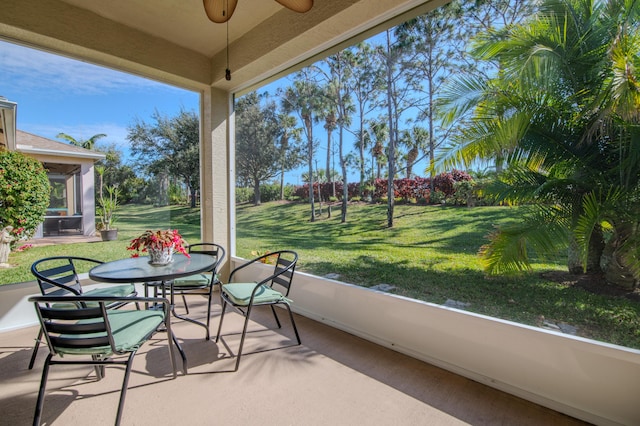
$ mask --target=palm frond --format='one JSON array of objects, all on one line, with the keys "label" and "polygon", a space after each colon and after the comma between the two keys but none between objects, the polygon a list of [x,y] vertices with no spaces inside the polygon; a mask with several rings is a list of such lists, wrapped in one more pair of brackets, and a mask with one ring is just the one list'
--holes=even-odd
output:
[{"label": "palm frond", "polygon": [[567,246],[568,239],[566,211],[560,206],[544,206],[540,205],[535,207],[533,212],[520,223],[500,228],[490,235],[490,243],[481,248],[480,255],[484,263],[485,270],[488,274],[493,275],[527,271],[531,269],[529,250],[541,257],[551,253],[557,253],[559,249]]}]

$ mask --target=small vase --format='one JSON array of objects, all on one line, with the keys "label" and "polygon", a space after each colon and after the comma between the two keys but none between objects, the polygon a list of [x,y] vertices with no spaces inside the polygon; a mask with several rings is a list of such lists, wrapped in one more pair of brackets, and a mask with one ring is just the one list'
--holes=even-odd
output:
[{"label": "small vase", "polygon": [[161,249],[154,249],[150,248],[147,250],[150,258],[149,264],[153,265],[167,265],[173,261],[173,257],[174,245],[170,247],[166,247]]}]

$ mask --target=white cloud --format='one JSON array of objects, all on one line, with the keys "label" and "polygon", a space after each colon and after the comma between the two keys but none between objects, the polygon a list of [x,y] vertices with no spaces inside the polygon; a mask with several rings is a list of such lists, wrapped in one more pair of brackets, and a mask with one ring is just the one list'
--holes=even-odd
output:
[{"label": "white cloud", "polygon": [[4,80],[20,86],[22,91],[34,91],[38,90],[57,91],[75,94],[100,94],[117,91],[145,90],[172,89],[170,86],[117,71],[37,50],[0,41],[0,58],[1,70]]}]

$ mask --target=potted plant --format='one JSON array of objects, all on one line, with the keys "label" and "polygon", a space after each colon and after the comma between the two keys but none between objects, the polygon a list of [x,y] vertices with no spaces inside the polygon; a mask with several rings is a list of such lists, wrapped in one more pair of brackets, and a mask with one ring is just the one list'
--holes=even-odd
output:
[{"label": "potted plant", "polygon": [[105,198],[101,187],[101,192],[99,202],[99,214],[100,220],[97,226],[103,241],[117,240],[117,228],[114,228],[116,217],[115,213],[118,207],[118,198],[120,194],[120,190],[115,186],[106,185],[104,188],[107,194]]},{"label": "potted plant", "polygon": [[132,239],[127,249],[133,251],[132,257],[137,257],[142,253],[148,253],[151,265],[164,265],[170,263],[175,252],[181,253],[188,257],[190,257],[186,249],[187,245],[178,230],[147,230],[137,238]]}]

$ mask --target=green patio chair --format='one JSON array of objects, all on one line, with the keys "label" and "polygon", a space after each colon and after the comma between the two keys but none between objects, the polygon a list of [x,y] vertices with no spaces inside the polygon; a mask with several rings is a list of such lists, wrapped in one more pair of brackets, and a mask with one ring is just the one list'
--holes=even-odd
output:
[{"label": "green patio chair", "polygon": [[[282,305],[287,309],[298,344],[302,344],[299,335],[290,306],[291,301],[288,297],[291,287],[298,257],[295,251],[283,250],[265,254],[249,261],[234,269],[229,276],[229,284],[222,284],[221,288],[222,308],[216,339],[216,343],[220,339],[223,320],[227,306],[231,306],[245,317],[241,338],[234,371],[238,371],[249,319],[254,306],[270,306],[278,327],[281,328],[281,324],[275,310],[275,305]],[[259,281],[250,283],[232,282],[234,275],[239,271],[249,266],[259,263],[268,263],[274,265],[273,272],[267,277]]]},{"label": "green patio chair", "polygon": [[[80,282],[76,268],[76,263],[82,262],[86,262],[97,265],[104,263],[94,259],[72,256],[56,256],[37,260],[31,266],[31,272],[35,277],[39,286],[42,295],[61,296],[72,296],[83,295],[90,296],[133,297],[138,296],[134,284],[114,285],[110,285],[102,288],[94,289],[84,292]],[[40,330],[35,343],[28,368],[32,370],[41,341],[43,331]],[[116,308],[123,304],[115,303],[108,308]]]},{"label": "green patio chair", "polygon": [[[83,364],[95,366],[98,381],[103,377],[106,365],[126,365],[115,424],[120,425],[126,393],[134,356],[143,343],[147,341],[158,329],[161,324],[166,333],[173,378],[176,378],[176,366],[173,350],[173,343],[168,300],[163,298],[80,296],[33,296],[28,300],[34,303],[43,332],[50,351],[45,361],[34,416],[34,425],[40,425],[42,417],[48,373],[51,365],[74,365]],[[164,308],[145,310],[124,308],[124,305],[141,302]],[[108,309],[115,304],[119,304],[123,309]]]}]

